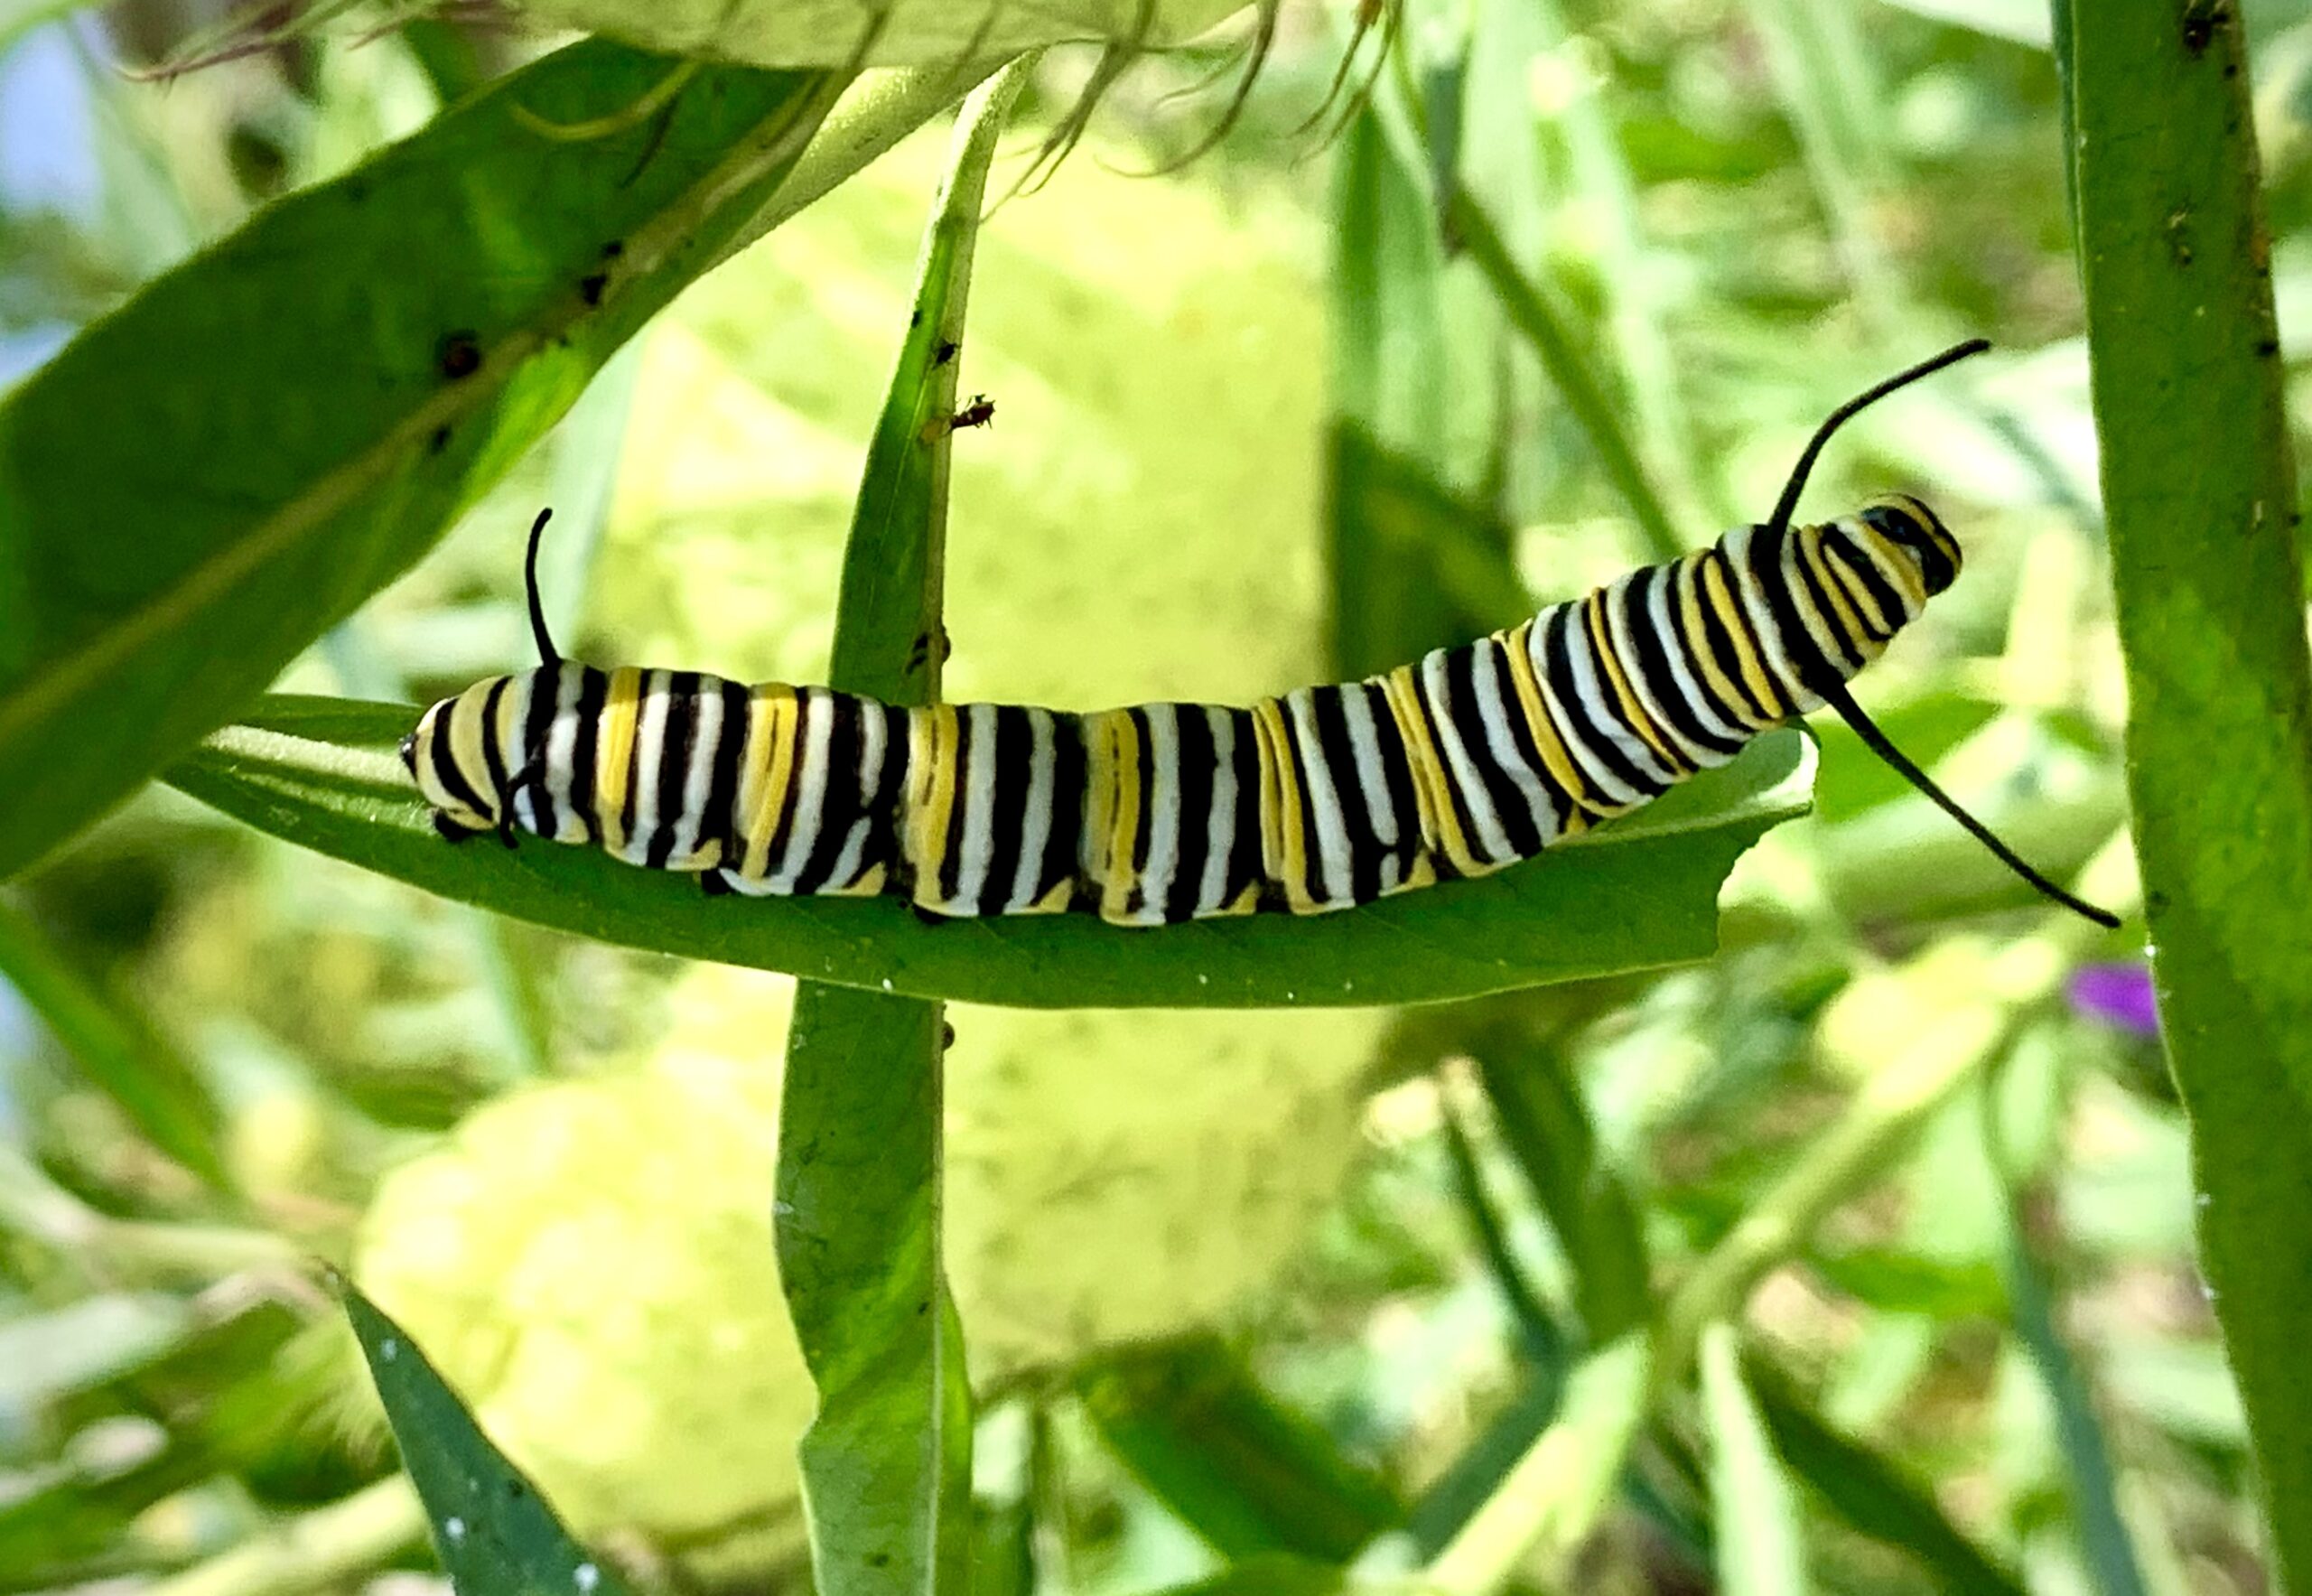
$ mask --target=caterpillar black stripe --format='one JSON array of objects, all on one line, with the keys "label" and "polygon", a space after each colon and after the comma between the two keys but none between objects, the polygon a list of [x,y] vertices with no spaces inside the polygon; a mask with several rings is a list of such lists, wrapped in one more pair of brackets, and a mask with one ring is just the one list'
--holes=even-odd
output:
[{"label": "caterpillar black stripe", "polygon": [[528,834],[599,847],[635,865],[699,873],[707,890],[756,895],[905,893],[926,913],[953,917],[1090,910],[1120,926],[1150,926],[1278,908],[1312,914],[1502,868],[1644,804],[1699,770],[1728,762],[1757,733],[1830,705],[1882,756],[2043,893],[2103,924],[2118,923],[2029,868],[1892,747],[1855,705],[1843,686],[1959,574],[1961,548],[1934,513],[1915,498],[1888,496],[1842,519],[1792,527],[1791,513],[1816,455],[1840,425],[1877,398],[1987,346],[1976,340],[1902,373],[1839,408],[1809,443],[1771,518],[1479,639],[1359,683],[1304,688],[1244,708],[1161,703],[1083,715],[993,703],[900,708],[824,687],[736,684],[691,671],[596,667],[563,661],[545,628],[534,575],[543,513],[530,533],[528,597],[540,667],[481,682],[427,710],[401,750],[444,835]]}]

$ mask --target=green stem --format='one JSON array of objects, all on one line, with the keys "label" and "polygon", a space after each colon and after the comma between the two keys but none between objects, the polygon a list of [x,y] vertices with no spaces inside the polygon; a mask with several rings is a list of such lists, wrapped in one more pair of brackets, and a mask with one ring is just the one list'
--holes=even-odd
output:
[{"label": "green stem", "polygon": [[2092,378],[2117,619],[2128,683],[2127,770],[2164,1038],[2193,1132],[2202,1260],[2245,1408],[2282,1584],[2312,1591],[2312,1367],[2303,1345],[2312,1302],[2312,657],[2307,657],[2298,503],[2240,8],[2206,0],[2148,0],[2121,5],[2072,0],[2066,65]]},{"label": "green stem", "polygon": [[1444,223],[1491,287],[1514,324],[1526,339],[1636,520],[1654,559],[1670,561],[1685,553],[1689,544],[1677,531],[1603,388],[1558,311],[1520,271],[1489,217],[1467,190],[1457,187],[1445,201]]}]

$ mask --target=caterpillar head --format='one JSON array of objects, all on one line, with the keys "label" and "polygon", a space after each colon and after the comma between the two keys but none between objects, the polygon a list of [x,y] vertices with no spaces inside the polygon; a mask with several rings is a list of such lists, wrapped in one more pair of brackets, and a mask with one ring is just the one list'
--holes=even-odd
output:
[{"label": "caterpillar head", "polygon": [[1933,510],[1917,499],[1893,493],[1866,507],[1856,518],[1867,534],[1875,537],[1885,551],[1904,560],[1916,571],[1929,597],[1945,591],[1958,576],[1963,562],[1960,546]]},{"label": "caterpillar head", "polygon": [[527,702],[527,674],[489,678],[430,706],[399,745],[401,758],[428,805],[434,810],[437,829],[459,835],[499,830],[505,788],[512,772],[503,770],[505,754],[499,707],[506,704]]},{"label": "caterpillar head", "polygon": [[[536,518],[528,537],[524,574],[529,618],[541,664],[535,669],[486,679],[429,707],[399,746],[400,756],[434,814],[435,828],[452,839],[494,830],[510,848],[514,842],[513,791],[537,779],[522,746],[531,705],[543,678],[546,704],[554,701],[563,666],[546,627],[536,576],[539,541],[552,511],[547,509]],[[541,797],[531,803],[533,822],[545,801]]]}]

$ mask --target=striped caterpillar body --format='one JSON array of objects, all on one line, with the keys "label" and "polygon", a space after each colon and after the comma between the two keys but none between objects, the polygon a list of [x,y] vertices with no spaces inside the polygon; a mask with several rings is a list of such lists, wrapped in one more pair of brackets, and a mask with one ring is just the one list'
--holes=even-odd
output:
[{"label": "striped caterpillar body", "polygon": [[1841,408],[1814,437],[1773,520],[1543,611],[1518,626],[1358,683],[1301,689],[1243,708],[1163,703],[1086,714],[986,703],[902,708],[820,687],[741,684],[691,671],[596,668],[560,659],[536,598],[535,561],[544,514],[531,531],[529,597],[541,667],[485,680],[428,708],[401,751],[444,836],[521,834],[595,845],[634,865],[698,873],[708,891],[759,895],[905,893],[923,914],[951,917],[1093,910],[1117,926],[1151,926],[1276,908],[1313,914],[1506,866],[1645,803],[1697,771],[1728,762],[1756,734],[1830,703],[1901,770],[2046,893],[2111,924],[2027,867],[1876,733],[1843,688],[1960,571],[1960,546],[1923,502],[1897,495],[1825,525],[1789,527],[1789,510],[1814,454],[1840,422],[1886,392],[1982,347],[1969,343],[1899,376]]}]

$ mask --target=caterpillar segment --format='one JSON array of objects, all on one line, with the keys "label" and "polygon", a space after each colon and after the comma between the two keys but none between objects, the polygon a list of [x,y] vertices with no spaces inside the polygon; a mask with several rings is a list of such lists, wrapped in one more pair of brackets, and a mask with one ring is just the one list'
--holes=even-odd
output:
[{"label": "caterpillar segment", "polygon": [[401,751],[443,833],[590,844],[634,866],[697,874],[709,891],[752,896],[904,894],[926,916],[954,918],[1087,911],[1120,927],[1152,927],[1272,909],[1316,915],[1506,867],[1641,806],[1700,771],[1726,763],[1760,733],[1830,705],[1880,754],[2037,889],[2093,919],[2112,922],[2032,871],[1890,745],[1844,690],[1961,571],[1960,546],[1924,502],[1897,494],[1834,521],[1792,527],[1787,511],[1823,438],[1863,404],[1980,347],[1963,344],[1844,406],[1815,435],[1773,519],[1543,611],[1520,624],[1358,683],[1300,688],[1244,708],[1163,702],[1085,714],[987,702],[903,708],[824,687],[739,684],[695,671],[572,665],[555,650],[535,592],[539,517],[530,544],[530,608],[540,667],[483,681],[426,709]]}]

